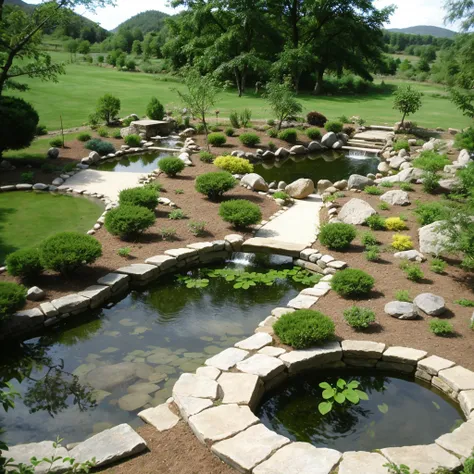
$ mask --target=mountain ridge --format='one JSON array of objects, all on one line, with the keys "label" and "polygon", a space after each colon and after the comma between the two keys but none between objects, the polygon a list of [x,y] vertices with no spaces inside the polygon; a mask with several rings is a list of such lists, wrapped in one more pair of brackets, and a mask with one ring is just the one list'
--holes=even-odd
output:
[{"label": "mountain ridge", "polygon": [[390,28],[386,30],[393,33],[399,33],[421,35],[430,35],[436,37],[441,37],[450,38],[454,37],[457,33],[455,31],[440,27],[428,25],[418,25],[413,27],[401,28]]},{"label": "mountain ridge", "polygon": [[146,10],[148,11],[141,12],[133,16],[121,23],[116,27],[110,31],[115,33],[121,28],[123,27],[132,29],[137,27],[141,29],[143,34],[150,32],[154,32],[159,31],[163,28],[166,18],[170,17],[170,15],[166,13],[162,12],[158,10]]}]

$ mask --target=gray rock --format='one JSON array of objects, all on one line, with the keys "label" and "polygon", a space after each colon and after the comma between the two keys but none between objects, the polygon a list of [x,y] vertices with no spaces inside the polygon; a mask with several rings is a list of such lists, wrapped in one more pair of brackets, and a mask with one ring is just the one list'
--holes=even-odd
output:
[{"label": "gray rock", "polygon": [[173,397],[184,397],[207,398],[213,400],[217,399],[218,391],[218,385],[215,381],[211,380],[206,377],[201,377],[194,374],[187,373],[183,373],[173,387]]},{"label": "gray rock", "polygon": [[290,154],[295,155],[302,155],[307,153],[309,151],[302,145],[294,145],[290,150]]},{"label": "gray rock", "polygon": [[273,340],[271,336],[267,334],[263,333],[257,333],[243,340],[236,343],[235,346],[240,349],[251,351],[256,351],[267,345],[271,344]]},{"label": "gray rock", "polygon": [[458,164],[463,166],[467,166],[471,160],[468,150],[464,149],[462,150],[461,150],[458,156],[457,161]]},{"label": "gray rock", "polygon": [[385,349],[385,344],[369,341],[343,340],[341,344],[342,345],[343,355],[344,358],[348,357],[352,358],[371,359],[380,359]]},{"label": "gray rock", "polygon": [[373,207],[365,201],[357,198],[353,198],[345,204],[341,209],[338,216],[339,220],[347,224],[352,224],[359,225],[364,223],[368,217],[377,213]]},{"label": "gray rock", "polygon": [[346,180],[339,180],[341,181],[336,181],[333,185],[337,190],[341,190],[342,191],[346,189],[348,184],[348,181]]},{"label": "gray rock", "polygon": [[90,162],[95,163],[101,160],[101,157],[99,153],[95,151],[93,151],[89,154],[88,158]]},{"label": "gray rock", "polygon": [[89,299],[82,296],[78,294],[71,294],[51,301],[54,307],[58,310],[60,314],[64,314],[72,312],[84,310],[89,307]]},{"label": "gray rock", "polygon": [[131,265],[124,267],[119,268],[116,272],[121,273],[131,276],[132,280],[143,281],[147,281],[157,277],[159,273],[159,269],[155,265],[143,264],[131,264]]},{"label": "gray rock", "polygon": [[26,184],[27,183],[23,184],[17,184],[16,187],[17,190],[31,190],[33,186],[30,184]]},{"label": "gray rock", "polygon": [[80,295],[85,297],[90,300],[90,306],[92,309],[100,307],[112,294],[112,290],[111,290],[110,286],[104,285],[93,285],[78,293]]},{"label": "gray rock", "polygon": [[267,192],[269,188],[264,178],[259,175],[255,173],[249,173],[244,176],[241,181],[241,184],[247,186],[251,189],[255,191],[260,191]]},{"label": "gray rock", "polygon": [[130,362],[121,362],[121,363],[110,365],[106,365],[98,367],[89,372],[86,377],[86,382],[90,384],[94,388],[100,390],[110,391],[122,384],[129,384],[137,378],[137,364]]},{"label": "gray rock", "polygon": [[422,359],[426,357],[427,353],[426,351],[419,350],[407,347],[395,346],[391,346],[383,353],[382,358],[383,361],[415,366]]},{"label": "gray rock", "polygon": [[313,141],[309,143],[308,148],[308,152],[313,153],[311,152],[316,152],[321,151],[325,148],[322,144],[316,141]]},{"label": "gray rock", "polygon": [[416,250],[409,250],[405,251],[397,252],[394,255],[395,258],[405,259],[406,260],[413,261],[422,262],[426,260],[426,257],[421,253]]},{"label": "gray rock", "polygon": [[388,173],[388,172],[390,169],[389,163],[382,161],[378,164],[377,170],[381,173]]},{"label": "gray rock", "polygon": [[56,159],[59,157],[60,151],[59,149],[55,147],[50,147],[47,153],[47,158],[52,159]]},{"label": "gray rock", "polygon": [[430,254],[438,255],[446,251],[449,240],[447,233],[440,228],[444,223],[444,221],[437,221],[422,227],[418,230],[419,238],[419,248],[420,252]]},{"label": "gray rock", "polygon": [[45,191],[49,189],[49,186],[43,183],[35,183],[37,184],[33,185],[33,189],[36,190],[41,191]]},{"label": "gray rock", "polygon": [[414,301],[415,306],[425,313],[432,316],[436,316],[442,314],[446,311],[445,301],[442,297],[435,295],[431,293],[422,293],[415,298]]},{"label": "gray rock", "polygon": [[343,454],[343,458],[339,466],[338,474],[389,474],[388,468],[383,466],[387,463],[387,459],[378,453],[373,453],[361,451],[348,451]]},{"label": "gray rock", "polygon": [[[255,408],[264,392],[263,384],[257,375],[244,373],[234,373],[224,372],[218,379],[220,389],[223,395],[222,399],[222,403],[227,404],[239,404],[248,405],[251,409]],[[266,334],[264,333],[256,333],[259,334]]]},{"label": "gray rock", "polygon": [[43,290],[36,286],[29,288],[27,292],[27,299],[31,301],[39,301],[43,300],[45,296],[45,292]]},{"label": "gray rock", "polygon": [[275,158],[275,154],[272,151],[268,150],[262,154],[262,159],[265,160],[271,160]]},{"label": "gray rock", "polygon": [[460,180],[457,178],[450,178],[448,179],[443,179],[439,181],[439,186],[440,190],[447,192],[451,192],[458,188],[460,184]]},{"label": "gray rock", "polygon": [[322,193],[328,189],[329,188],[333,186],[333,183],[330,181],[326,179],[322,179],[317,182],[317,191],[318,193]]},{"label": "gray rock", "polygon": [[57,178],[53,180],[52,183],[55,186],[59,186],[63,185],[64,181],[62,178]]},{"label": "gray rock", "polygon": [[236,364],[241,361],[245,359],[249,353],[243,350],[235,348],[228,348],[217,354],[209,359],[205,360],[205,365],[208,366],[215,367],[221,370],[228,370]]},{"label": "gray rock", "polygon": [[[31,465],[30,460],[34,455],[38,459],[58,457],[67,457],[68,453],[67,449],[63,447],[55,448],[53,441],[43,441],[38,443],[32,443],[13,446],[9,446],[8,454],[8,458],[13,458],[16,464]],[[35,474],[44,474],[56,471],[59,466],[65,466],[61,463],[55,463],[51,472],[49,469],[49,464],[44,463],[37,466],[34,470]]]},{"label": "gray rock", "polygon": [[407,192],[400,190],[390,190],[380,196],[380,200],[385,202],[391,205],[397,205],[404,206],[410,204],[409,196]]},{"label": "gray rock", "polygon": [[114,273],[110,273],[101,278],[96,282],[100,285],[105,285],[111,287],[113,293],[120,291],[128,286],[130,280],[130,276],[124,274]]},{"label": "gray rock", "polygon": [[373,180],[361,175],[354,174],[349,177],[348,184],[348,188],[351,189],[358,189],[362,190],[367,186],[369,186],[373,184]]},{"label": "gray rock", "polygon": [[282,361],[276,358],[262,354],[255,354],[249,358],[238,363],[237,364],[237,369],[244,373],[256,375],[265,381],[270,380],[285,370],[285,366]]},{"label": "gray rock", "polygon": [[345,144],[341,141],[339,140],[337,141],[333,144],[332,149],[341,149],[344,145]]},{"label": "gray rock", "polygon": [[307,197],[315,191],[314,183],[311,179],[301,178],[291,183],[285,188],[285,192],[291,197],[295,199],[303,199]]},{"label": "gray rock", "polygon": [[396,301],[393,301],[386,304],[384,308],[385,313],[389,314],[389,315],[398,319],[404,320],[417,319],[418,315],[416,308],[412,303]]},{"label": "gray rock", "polygon": [[330,132],[328,133],[327,133],[322,137],[321,142],[322,145],[327,148],[332,148],[334,144],[338,141],[336,134],[334,132]]},{"label": "gray rock", "polygon": [[147,423],[152,425],[160,432],[168,430],[172,428],[179,422],[180,418],[172,412],[167,404],[162,404],[156,407],[147,409],[138,413],[138,416]]},{"label": "gray rock", "polygon": [[279,147],[275,152],[275,157],[280,158],[285,158],[290,155],[290,151],[282,147]]}]

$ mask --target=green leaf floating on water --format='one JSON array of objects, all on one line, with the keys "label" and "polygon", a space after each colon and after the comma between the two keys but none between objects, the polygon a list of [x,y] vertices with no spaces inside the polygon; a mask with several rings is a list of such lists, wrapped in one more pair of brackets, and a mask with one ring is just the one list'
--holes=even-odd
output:
[{"label": "green leaf floating on water", "polygon": [[324,390],[322,394],[322,397],[326,400],[334,397],[335,393],[335,391],[333,388],[329,388],[325,390]]},{"label": "green leaf floating on water", "polygon": [[342,404],[346,401],[346,398],[344,394],[343,393],[339,393],[334,396],[334,399],[337,403]]},{"label": "green leaf floating on water", "polygon": [[318,406],[318,408],[319,412],[323,415],[325,415],[331,411],[332,409],[332,403],[330,402],[321,402]]},{"label": "green leaf floating on water", "polygon": [[379,411],[383,414],[386,414],[388,412],[389,408],[387,404],[385,403],[382,404],[377,406]]},{"label": "green leaf floating on water", "polygon": [[432,403],[437,410],[440,410],[441,408],[439,404],[434,401],[432,401]]}]

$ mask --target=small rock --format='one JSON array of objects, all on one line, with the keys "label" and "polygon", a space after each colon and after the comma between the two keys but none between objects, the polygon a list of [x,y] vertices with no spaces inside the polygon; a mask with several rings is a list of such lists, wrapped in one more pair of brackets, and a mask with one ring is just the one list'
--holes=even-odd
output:
[{"label": "small rock", "polygon": [[365,201],[357,198],[353,198],[342,207],[340,211],[338,216],[339,220],[347,224],[352,224],[359,225],[364,223],[366,219],[372,215],[376,214],[376,211]]},{"label": "small rock", "polygon": [[45,296],[45,292],[43,290],[36,286],[29,288],[27,294],[27,299],[31,301],[39,301],[43,300]]},{"label": "small rock", "polygon": [[248,173],[242,178],[241,183],[243,185],[249,186],[252,190],[256,191],[260,191],[267,192],[269,188],[266,182],[263,177],[255,173]]},{"label": "small rock", "polygon": [[391,205],[397,205],[404,206],[410,204],[409,196],[407,192],[400,190],[392,190],[387,192],[380,196],[380,200],[385,202]]},{"label": "small rock", "polygon": [[322,179],[317,182],[317,189],[318,193],[322,193],[328,189],[328,188],[333,186],[333,183],[330,181],[326,179]]},{"label": "small rock", "polygon": [[426,260],[426,257],[421,253],[416,250],[410,250],[406,251],[396,252],[393,257],[407,260],[412,261],[422,262]]},{"label": "small rock", "polygon": [[47,157],[50,159],[56,159],[59,157],[60,151],[59,149],[55,147],[51,147],[48,151],[47,153]]},{"label": "small rock", "polygon": [[415,305],[411,303],[397,301],[393,301],[386,304],[384,309],[385,313],[386,313],[393,317],[403,320],[408,320],[417,318],[418,314]]},{"label": "small rock", "polygon": [[362,190],[367,186],[369,186],[373,184],[373,180],[361,175],[354,174],[349,177],[348,184],[348,188],[351,189],[358,189]]},{"label": "small rock", "polygon": [[415,306],[427,314],[433,316],[441,315],[446,311],[445,302],[444,298],[438,296],[431,293],[422,293],[415,298],[414,301]]},{"label": "small rock", "polygon": [[314,182],[310,179],[301,178],[289,184],[285,189],[285,192],[291,197],[295,199],[303,199],[307,197],[315,191]]}]

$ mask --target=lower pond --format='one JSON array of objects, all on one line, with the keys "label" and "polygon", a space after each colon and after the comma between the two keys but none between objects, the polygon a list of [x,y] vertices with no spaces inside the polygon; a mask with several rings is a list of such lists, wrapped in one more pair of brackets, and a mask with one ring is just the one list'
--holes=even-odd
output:
[{"label": "lower pond", "polygon": [[[293,440],[309,442],[315,446],[331,448],[341,451],[370,451],[386,447],[431,444],[437,437],[454,429],[464,420],[462,413],[458,405],[444,395],[424,383],[395,375],[384,374],[377,371],[340,372],[336,374],[332,371],[305,375],[293,378],[266,394],[258,410],[257,415],[267,427]],[[334,403],[334,408],[323,416],[318,409],[319,404],[324,401],[322,395],[323,389],[318,385],[325,381],[335,387],[339,377],[348,382],[354,380],[360,382],[359,389],[368,394],[368,400],[361,400],[357,405]]]},{"label": "lower pond", "polygon": [[[188,275],[195,277],[191,280],[171,275],[139,291],[133,291],[120,300],[97,312],[78,316],[73,320],[17,347],[10,348],[0,356],[0,377],[9,381],[19,369],[28,375],[21,383],[12,380],[13,386],[22,396],[16,400],[16,408],[1,414],[0,426],[6,431],[0,437],[12,445],[62,437],[68,443],[82,440],[94,433],[123,422],[136,426],[141,423],[136,415],[142,409],[163,403],[171,394],[172,387],[181,373],[195,371],[206,359],[252,334],[259,322],[267,316],[274,307],[284,305],[305,286],[293,272],[282,278],[281,273],[292,268],[291,259],[277,258],[253,264],[245,259],[231,261],[224,267],[214,267],[215,271],[196,270]],[[256,280],[251,272],[259,272],[274,281],[263,280],[247,289],[233,288],[240,282],[236,270],[245,273],[250,280]]]},{"label": "lower pond", "polygon": [[120,159],[112,159],[103,161],[97,166],[95,168],[101,171],[130,172],[141,173],[149,173],[157,169],[160,159],[171,155],[171,153],[159,152],[144,153],[146,154],[124,156]]}]

